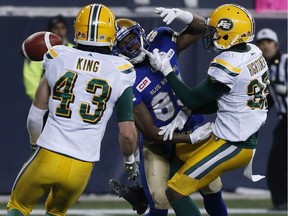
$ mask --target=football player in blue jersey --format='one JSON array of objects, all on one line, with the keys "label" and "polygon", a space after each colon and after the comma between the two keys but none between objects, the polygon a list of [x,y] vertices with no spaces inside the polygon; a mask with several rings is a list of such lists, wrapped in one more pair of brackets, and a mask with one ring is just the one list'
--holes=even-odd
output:
[{"label": "football player in blue jersey", "polygon": [[[156,71],[150,63],[147,55],[141,50],[144,49],[151,51],[156,48],[164,52],[172,51],[170,62],[177,76],[180,76],[177,55],[183,50],[197,40],[202,37],[205,29],[205,19],[195,14],[177,9],[156,8],[155,13],[160,15],[167,24],[170,24],[174,19],[178,19],[188,25],[180,34],[167,27],[159,27],[150,32],[146,38],[145,32],[138,22],[123,18],[115,21],[118,27],[115,46],[115,53],[122,56],[130,61],[134,66],[136,70],[136,79],[133,89],[134,99],[133,104],[135,123],[140,132],[140,158],[141,180],[150,209],[148,216],[167,216],[170,205],[165,194],[167,187],[167,182],[170,178],[171,174],[175,173],[189,156],[189,153],[195,149],[200,143],[193,145],[188,143],[196,143],[198,138],[199,133],[190,133],[194,130],[204,121],[204,115],[188,115],[186,109],[176,96],[162,73],[156,73]],[[210,216],[223,216],[227,215],[227,210],[221,194],[221,190],[222,184],[219,178],[213,182],[201,191],[203,197],[206,210]],[[115,193],[123,197],[131,203],[139,215],[143,213],[143,208],[139,210],[133,199],[127,195],[127,190],[122,190],[124,186],[114,181],[109,185]],[[159,128],[168,125],[174,129],[178,130],[173,134],[164,134],[164,137],[158,135]],[[205,133],[200,139],[205,139],[209,134]],[[168,145],[160,145],[164,142],[172,143]],[[197,113],[202,112],[201,107]],[[194,114],[198,111],[193,110]],[[208,122],[206,126],[210,126]]]}]

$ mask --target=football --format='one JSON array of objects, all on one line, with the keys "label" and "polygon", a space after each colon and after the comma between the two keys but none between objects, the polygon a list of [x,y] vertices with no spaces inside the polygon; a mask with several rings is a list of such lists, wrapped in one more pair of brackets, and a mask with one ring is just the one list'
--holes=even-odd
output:
[{"label": "football", "polygon": [[25,58],[32,61],[42,61],[44,55],[48,50],[50,48],[53,46],[62,44],[62,39],[57,35],[51,32],[41,31],[42,32],[37,32],[31,35],[26,39],[24,41],[22,44],[22,49],[21,51]]}]

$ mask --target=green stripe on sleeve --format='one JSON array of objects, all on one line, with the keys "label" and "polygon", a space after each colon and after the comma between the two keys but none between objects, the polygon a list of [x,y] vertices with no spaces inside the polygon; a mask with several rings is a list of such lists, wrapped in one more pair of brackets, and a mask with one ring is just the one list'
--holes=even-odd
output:
[{"label": "green stripe on sleeve", "polygon": [[229,70],[225,67],[222,65],[218,63],[214,63],[216,62],[210,64],[211,67],[216,67],[222,70],[228,74],[229,75],[234,77],[240,75],[237,73],[235,73]]},{"label": "green stripe on sleeve", "polygon": [[128,87],[118,99],[115,105],[115,108],[117,120],[118,122],[129,121],[134,121],[133,110],[133,91],[131,86],[129,87]]},{"label": "green stripe on sleeve", "polygon": [[121,71],[121,73],[128,74],[134,71],[134,67]]}]

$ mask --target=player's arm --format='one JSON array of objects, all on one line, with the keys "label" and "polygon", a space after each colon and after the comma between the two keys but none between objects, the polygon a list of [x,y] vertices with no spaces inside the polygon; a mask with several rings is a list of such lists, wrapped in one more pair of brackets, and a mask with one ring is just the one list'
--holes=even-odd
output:
[{"label": "player's arm", "polygon": [[158,133],[161,130],[155,126],[152,118],[147,108],[143,102],[141,102],[141,103],[134,106],[133,111],[134,109],[134,114],[135,122],[136,126],[145,137],[146,138],[151,141],[155,142],[168,144],[171,143],[191,143],[191,141],[189,135],[184,134],[180,134],[174,133],[173,136],[172,140],[163,141],[163,136],[159,136]]},{"label": "player's arm", "polygon": [[30,138],[30,142],[32,146],[33,149],[35,149],[37,141],[41,133],[43,126],[43,118],[45,114],[48,110],[48,103],[50,92],[49,88],[48,83],[45,77],[44,76],[41,80],[39,85],[36,91],[36,94],[30,109],[29,112],[27,120],[27,127]]},{"label": "player's arm", "polygon": [[192,22],[188,24],[186,28],[181,32],[177,39],[176,43],[177,49],[177,53],[179,53],[185,49],[193,43],[202,37],[205,31],[205,18],[196,14],[193,14],[193,18]]},{"label": "player's arm", "polygon": [[[192,110],[192,114],[194,109],[197,110],[201,107],[206,109],[212,103],[216,101],[224,94],[229,92],[230,88],[226,85],[213,79],[209,76],[203,81],[194,89],[192,90],[181,81],[174,72],[170,62],[169,56],[171,55],[170,50],[166,54],[161,56],[159,53],[159,49],[154,49],[153,54],[149,52],[144,50],[145,53],[149,56],[150,62],[155,65],[155,68],[163,73],[163,74],[167,79],[170,85],[174,91],[177,96],[185,106]],[[205,114],[204,112],[201,113]]]},{"label": "player's arm", "polygon": [[124,156],[125,162],[125,167],[128,173],[128,179],[134,180],[138,177],[139,173],[138,165],[135,160],[134,153],[136,149],[137,143],[137,136],[133,116],[133,107],[132,103],[133,97],[132,87],[128,87],[118,99],[115,105],[116,116],[118,121],[119,133],[119,138],[120,148]]},{"label": "player's arm", "polygon": [[[215,105],[215,101],[221,97],[224,94],[229,92],[230,88],[226,85],[216,81],[212,81],[210,75],[204,80],[195,88],[192,90],[175,75],[175,73],[169,73],[166,77],[178,98],[179,98],[184,105],[191,109],[193,114],[193,110],[198,111],[202,108],[204,112],[208,110],[208,113],[212,113],[210,109],[211,104],[214,104],[213,108],[218,108]],[[215,113],[218,110],[214,110]],[[204,114],[206,113],[202,112]]]},{"label": "player's arm", "polygon": [[176,43],[177,49],[177,53],[179,53],[201,37],[204,33],[205,31],[205,18],[196,14],[193,14],[187,11],[184,11],[180,9],[176,8],[168,8],[158,7],[160,8],[155,8],[155,13],[162,17],[164,22],[168,25],[176,19],[180,20],[181,21],[185,24],[187,24],[187,26],[180,34],[177,39]]}]

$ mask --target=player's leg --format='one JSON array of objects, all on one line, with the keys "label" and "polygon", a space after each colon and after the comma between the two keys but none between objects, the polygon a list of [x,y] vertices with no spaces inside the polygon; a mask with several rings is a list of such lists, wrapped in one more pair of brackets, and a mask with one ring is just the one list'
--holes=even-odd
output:
[{"label": "player's leg", "polygon": [[[200,191],[201,194],[203,198],[205,209],[209,215],[214,216],[224,216],[228,215],[226,206],[221,193],[222,183],[220,177],[219,177],[204,188]],[[176,145],[176,156],[173,160],[171,167],[171,177],[176,173],[191,156],[192,153],[198,149],[202,147],[204,143],[200,143],[195,145],[181,143]]]},{"label": "player's leg", "polygon": [[44,194],[49,192],[50,185],[49,178],[50,173],[53,172],[53,167],[50,167],[46,162],[46,156],[40,148],[38,148],[25,164],[24,164],[17,177],[14,183],[12,190],[11,196],[7,205],[8,216],[16,216],[21,215],[25,216],[30,214],[34,206],[41,198]]},{"label": "player's leg", "polygon": [[143,163],[140,165],[141,173],[141,179],[142,183],[150,208],[149,212],[146,216],[165,216],[168,214],[168,210],[170,206],[169,202],[165,194],[165,190],[167,189],[167,182],[169,178],[169,174],[170,166],[168,161],[163,157],[159,155],[154,153],[150,150],[148,148],[144,147],[143,152],[143,156],[140,149],[140,157],[143,157],[141,161]]},{"label": "player's leg", "polygon": [[[194,151],[190,158],[189,158],[181,169],[169,180],[168,184],[169,188],[167,191],[168,198],[171,202],[172,207],[174,208],[174,204],[195,192],[200,190],[206,186],[211,182],[217,178],[224,172],[238,168],[247,165],[251,158],[253,150],[251,149],[244,149],[239,147],[220,139],[216,139],[213,137],[198,149]],[[191,211],[190,216],[193,210],[192,205],[188,203],[188,197],[185,202],[186,204],[191,206],[191,208],[185,207],[187,211]],[[180,212],[177,214],[177,209],[174,209],[177,216],[178,215],[188,215]],[[193,212],[197,215],[196,211]],[[177,207],[181,205],[177,205]]]},{"label": "player's leg", "polygon": [[227,216],[228,214],[226,205],[222,196],[222,192],[221,191],[222,185],[221,178],[219,177],[213,181],[208,185],[201,190],[200,193],[202,195],[206,212],[211,216]]},{"label": "player's leg", "polygon": [[75,203],[83,192],[88,182],[91,173],[93,168],[93,163],[89,162],[80,161],[63,155],[58,155],[59,159],[58,168],[55,174],[56,178],[55,180],[56,184],[53,185],[50,192],[46,202],[46,207],[47,215],[55,215],[59,216],[63,215],[64,216],[69,208]]}]

